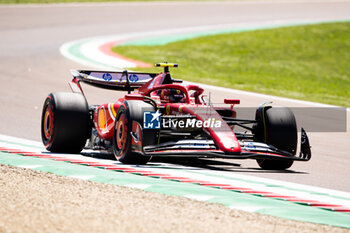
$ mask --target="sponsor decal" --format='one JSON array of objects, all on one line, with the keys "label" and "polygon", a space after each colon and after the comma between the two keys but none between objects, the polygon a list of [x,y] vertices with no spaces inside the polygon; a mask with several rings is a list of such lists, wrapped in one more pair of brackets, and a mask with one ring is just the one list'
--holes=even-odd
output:
[{"label": "sponsor decal", "polygon": [[158,109],[156,112],[144,112],[143,121],[143,125],[144,129],[160,129],[161,124],[161,117],[160,119],[161,114]]},{"label": "sponsor decal", "polygon": [[196,119],[184,119],[176,120],[178,119],[167,120],[163,120],[162,123],[162,128],[208,128],[220,128],[222,123],[221,121],[214,118],[210,118],[204,121]]},{"label": "sponsor decal", "polygon": [[256,147],[253,142],[249,142],[244,146],[249,150],[255,150],[256,148]]},{"label": "sponsor decal", "polygon": [[105,81],[109,81],[108,82],[112,80],[112,75],[108,73],[104,73],[102,76],[102,77]]},{"label": "sponsor decal", "polygon": [[146,129],[159,129],[162,127],[163,129],[170,128],[221,128],[222,124],[222,121],[218,119],[214,118],[209,118],[205,120],[193,119],[189,119],[184,117],[185,119],[178,118],[170,119],[161,119],[161,114],[158,109],[157,112],[144,112],[143,121],[143,128]]},{"label": "sponsor decal", "polygon": [[103,130],[107,129],[107,119],[105,111],[105,109],[106,108],[102,107],[101,108],[98,112],[98,126],[99,126],[101,130]]},{"label": "sponsor decal", "polygon": [[129,76],[129,81],[132,82],[136,82],[140,79],[139,78],[136,74],[133,74]]}]

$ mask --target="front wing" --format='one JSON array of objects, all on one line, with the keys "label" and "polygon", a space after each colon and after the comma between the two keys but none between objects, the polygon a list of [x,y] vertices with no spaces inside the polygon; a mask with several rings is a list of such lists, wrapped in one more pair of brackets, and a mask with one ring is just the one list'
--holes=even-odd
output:
[{"label": "front wing", "polygon": [[308,136],[303,128],[301,131],[301,143],[299,155],[297,156],[285,151],[280,150],[274,146],[263,143],[255,142],[240,142],[242,150],[241,152],[229,153],[216,149],[215,144],[213,140],[181,140],[172,142],[168,142],[156,145],[146,146],[143,148],[145,156],[160,156],[167,157],[171,156],[178,157],[210,157],[234,159],[269,159],[284,160],[307,161],[311,159],[311,151]]}]

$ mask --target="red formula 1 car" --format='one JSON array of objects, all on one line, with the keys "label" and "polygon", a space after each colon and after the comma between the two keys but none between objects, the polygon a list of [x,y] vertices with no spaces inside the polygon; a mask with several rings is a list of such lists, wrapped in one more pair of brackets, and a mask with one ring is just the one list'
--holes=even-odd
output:
[{"label": "red formula 1 car", "polygon": [[[288,108],[262,105],[257,108],[254,120],[237,119],[234,105],[239,104],[239,100],[226,98],[223,102],[229,106],[222,108],[214,107],[203,93],[203,89],[196,85],[183,85],[181,80],[174,80],[169,73],[169,67],[177,67],[177,64],[161,63],[156,65],[165,69],[161,74],[132,72],[80,71],[72,70],[73,80],[69,83],[73,93],[51,93],[45,100],[42,116],[42,139],[46,149],[53,152],[78,153],[85,148],[112,152],[119,161],[130,164],[145,164],[154,156],[197,157],[214,157],[238,159],[255,158],[262,169],[288,169],[295,160],[302,161],[308,161],[311,157],[309,141],[305,131],[301,129],[301,148],[298,156],[296,156],[297,138],[297,131],[296,122],[293,112]],[[128,92],[125,96],[114,103],[109,103],[89,106],[79,82],[90,84],[97,87]],[[248,130],[244,133],[235,132],[234,127],[238,125]]]}]

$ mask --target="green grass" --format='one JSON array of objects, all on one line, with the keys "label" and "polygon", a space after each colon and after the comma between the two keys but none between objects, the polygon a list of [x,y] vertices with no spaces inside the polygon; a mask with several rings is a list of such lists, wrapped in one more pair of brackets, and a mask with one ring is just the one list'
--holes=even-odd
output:
[{"label": "green grass", "polygon": [[[308,26],[301,26],[222,35],[210,36],[172,43],[164,46],[120,46],[113,49],[117,53],[127,57],[151,63],[167,61],[179,63],[179,68],[172,70],[173,77],[192,81],[268,94],[350,107],[350,23],[331,23]],[[145,71],[150,71],[150,69],[138,69]]]}]

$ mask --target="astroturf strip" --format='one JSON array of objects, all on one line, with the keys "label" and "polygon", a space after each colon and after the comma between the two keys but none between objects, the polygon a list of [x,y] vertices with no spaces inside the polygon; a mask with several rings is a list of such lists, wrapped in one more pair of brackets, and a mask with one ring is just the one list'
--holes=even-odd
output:
[{"label": "astroturf strip", "polygon": [[[173,175],[178,176],[192,177],[195,175],[204,175],[207,179],[211,177],[216,178],[225,179],[227,180],[221,182],[225,183],[229,183],[233,181],[240,181],[246,183],[250,183],[254,186],[255,185],[262,185],[266,187],[279,188],[286,190],[303,192],[303,193],[321,196],[342,200],[349,201],[350,199],[346,197],[332,193],[328,193],[327,190],[321,191],[314,191],[308,188],[304,189],[291,187],[286,184],[284,186],[283,181],[276,181],[283,183],[279,184],[270,183],[267,181],[251,180],[245,177],[241,178],[234,175],[228,174],[222,173],[224,174],[215,174],[215,172],[209,171],[205,171],[201,169],[197,170],[187,169],[185,170],[181,169],[179,170],[174,167],[157,164],[148,167],[146,166],[142,169],[152,169],[153,172],[159,173],[168,173],[168,171],[177,171],[182,173],[175,173],[171,172]],[[0,140],[14,145],[18,145],[30,147],[30,145],[15,142],[10,142],[9,139],[14,140],[17,138],[11,137],[7,140]],[[26,148],[18,148],[24,151],[26,151]],[[40,149],[45,150],[45,147],[39,147]],[[247,184],[241,186],[247,188]],[[8,136],[0,135],[1,136],[6,138]],[[27,142],[30,143],[30,141]],[[35,142],[32,143],[35,144]]]}]

